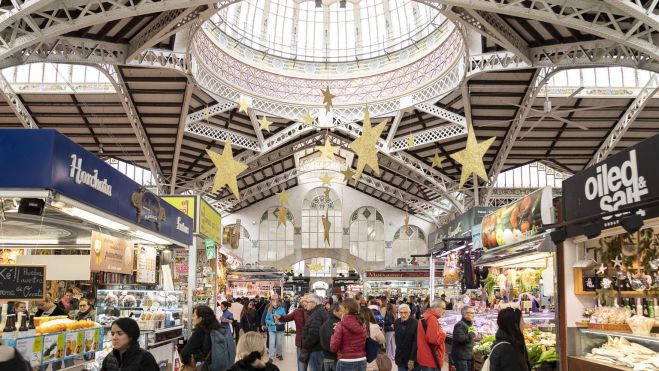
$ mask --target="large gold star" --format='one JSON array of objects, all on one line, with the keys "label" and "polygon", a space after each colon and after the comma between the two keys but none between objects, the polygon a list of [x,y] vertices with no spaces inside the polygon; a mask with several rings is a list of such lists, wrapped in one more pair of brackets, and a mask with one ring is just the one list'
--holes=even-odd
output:
[{"label": "large gold star", "polygon": [[328,217],[328,207],[325,214],[322,218],[323,227],[324,231],[324,242],[328,243],[326,244],[330,246],[329,231],[330,233],[331,223]]},{"label": "large gold star", "polygon": [[385,126],[386,122],[382,122],[374,128],[371,127],[370,117],[366,106],[364,112],[364,124],[361,136],[353,141],[349,146],[355,153],[358,157],[355,179],[355,185],[356,185],[366,165],[368,165],[378,175],[380,174],[377,153],[378,153],[377,142]]},{"label": "large gold star", "polygon": [[277,194],[280,205],[284,205],[288,203],[289,197],[287,190],[283,190],[283,191],[275,194]]},{"label": "large gold star", "polygon": [[328,137],[326,137],[325,144],[322,146],[316,146],[315,149],[321,152],[321,158],[327,158],[332,160],[336,160],[334,155],[336,151],[339,147],[337,146],[332,146],[330,141]]},{"label": "large gold star", "polygon": [[333,106],[333,102],[332,100],[337,96],[335,96],[331,94],[329,86],[324,90],[321,89],[321,93],[323,94],[323,102],[326,112],[329,112]]},{"label": "large gold star", "polygon": [[416,136],[412,135],[407,138],[407,144],[408,148],[410,148],[414,147],[416,139]]},{"label": "large gold star", "polygon": [[276,214],[278,223],[277,228],[281,225],[286,225],[286,220],[288,212],[288,210],[286,207],[280,206],[276,212],[274,213]]},{"label": "large gold star", "polygon": [[344,178],[343,180],[347,182],[348,182],[352,179],[355,174],[355,172],[350,168],[345,169],[347,170],[340,172],[343,174]]},{"label": "large gold star", "polygon": [[442,164],[445,159],[445,157],[440,156],[436,153],[431,159],[432,163],[431,165],[434,169],[436,167],[443,168],[443,166]]},{"label": "large gold star", "polygon": [[227,140],[221,155],[216,152],[210,150],[206,150],[213,163],[217,169],[217,173],[215,175],[212,192],[216,192],[224,186],[227,185],[237,199],[240,200],[240,196],[237,181],[237,176],[242,172],[248,168],[248,165],[234,160],[233,157],[231,143],[231,138],[227,139]]},{"label": "large gold star", "polygon": [[478,143],[472,126],[469,124],[467,141],[465,149],[464,149],[449,156],[462,165],[459,187],[462,187],[472,173],[476,175],[487,182],[488,178],[483,162],[483,157],[495,139],[495,137],[490,138],[480,143]]},{"label": "large gold star", "polygon": [[245,97],[241,97],[239,100],[238,105],[239,103],[239,108],[238,112],[243,112],[246,114],[248,113],[249,105],[249,103]]},{"label": "large gold star", "polygon": [[332,177],[327,173],[325,173],[322,177],[318,178],[321,180],[321,185],[326,186],[331,186],[331,181]]},{"label": "large gold star", "polygon": [[303,122],[305,126],[313,126],[314,119],[311,115],[309,111],[307,111],[305,116],[303,118]]},{"label": "large gold star", "polygon": [[266,118],[268,117],[264,115],[258,122],[261,130],[265,130],[269,132],[270,132],[270,125],[273,123]]}]

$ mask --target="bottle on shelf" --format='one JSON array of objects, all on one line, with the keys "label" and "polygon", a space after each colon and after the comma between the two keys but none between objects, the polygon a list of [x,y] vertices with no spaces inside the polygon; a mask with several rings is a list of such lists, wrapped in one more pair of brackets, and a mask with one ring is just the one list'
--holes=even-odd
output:
[{"label": "bottle on shelf", "polygon": [[28,331],[29,336],[37,334],[36,333],[36,329],[34,319],[34,314],[30,314],[29,316]]},{"label": "bottle on shelf", "polygon": [[643,310],[643,316],[647,317],[649,316],[648,299],[647,301],[644,297],[642,300]]},{"label": "bottle on shelf", "polygon": [[16,316],[12,314],[7,316],[6,324],[3,330],[2,336],[4,339],[15,338],[16,336],[15,317]]},{"label": "bottle on shelf", "polygon": [[28,314],[26,310],[25,312],[21,313],[19,313],[20,317],[20,326],[18,329],[19,332],[24,333],[28,331],[28,322],[27,324]]},{"label": "bottle on shelf", "polygon": [[632,310],[631,305],[630,299],[628,298],[623,298],[623,305],[625,309]]},{"label": "bottle on shelf", "polygon": [[655,316],[655,305],[656,299],[652,300],[649,300],[648,298],[648,317],[650,318],[654,318]]},{"label": "bottle on shelf", "polygon": [[642,300],[641,298],[637,298],[636,301],[636,315],[643,316],[643,309]]}]

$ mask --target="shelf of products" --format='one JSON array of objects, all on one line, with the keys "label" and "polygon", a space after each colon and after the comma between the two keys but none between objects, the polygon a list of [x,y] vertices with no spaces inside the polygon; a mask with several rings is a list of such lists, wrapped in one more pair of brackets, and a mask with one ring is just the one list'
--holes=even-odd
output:
[{"label": "shelf of products", "polygon": [[136,319],[142,329],[151,330],[181,326],[183,306],[185,299],[182,291],[127,290],[97,290],[97,321],[106,327],[119,317],[132,317]]}]

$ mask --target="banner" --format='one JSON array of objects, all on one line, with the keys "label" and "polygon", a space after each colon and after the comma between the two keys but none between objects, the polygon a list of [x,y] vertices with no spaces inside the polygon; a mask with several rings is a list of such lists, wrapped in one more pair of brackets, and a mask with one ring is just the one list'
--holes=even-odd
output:
[{"label": "banner", "polygon": [[139,246],[138,254],[137,271],[136,282],[143,283],[156,283],[156,261],[157,251],[155,248],[146,246]]},{"label": "banner", "polygon": [[430,234],[428,240],[429,246],[429,250],[433,250],[436,244],[441,244],[445,238],[456,238],[471,237],[471,230],[474,225],[479,225],[486,215],[496,210],[494,207],[483,207],[479,206],[471,208],[448,223],[440,227],[437,231]]},{"label": "banner", "polygon": [[91,239],[90,268],[92,272],[107,272],[127,274],[132,274],[133,270],[133,245],[131,241],[92,231]]},{"label": "banner", "polygon": [[214,240],[210,238],[208,238],[204,240],[205,251],[207,260],[216,259],[217,257],[217,251]]},{"label": "banner", "polygon": [[201,199],[201,201],[199,204],[199,232],[206,237],[211,238],[215,241],[218,242],[222,241],[221,236],[221,217],[219,213],[208,204],[205,200]]}]

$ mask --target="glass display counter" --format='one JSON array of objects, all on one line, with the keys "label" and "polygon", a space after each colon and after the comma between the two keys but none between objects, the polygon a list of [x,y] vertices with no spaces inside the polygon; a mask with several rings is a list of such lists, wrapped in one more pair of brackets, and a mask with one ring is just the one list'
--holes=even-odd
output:
[{"label": "glass display counter", "polygon": [[570,370],[644,370],[655,371],[659,369],[659,334],[637,335],[630,333],[580,328],[575,330],[576,347],[568,353],[568,366]]},{"label": "glass display counter", "polygon": [[182,291],[125,290],[97,290],[97,322],[106,327],[119,317],[130,317],[138,320],[141,330],[159,330],[182,325],[183,307],[185,297]]}]

